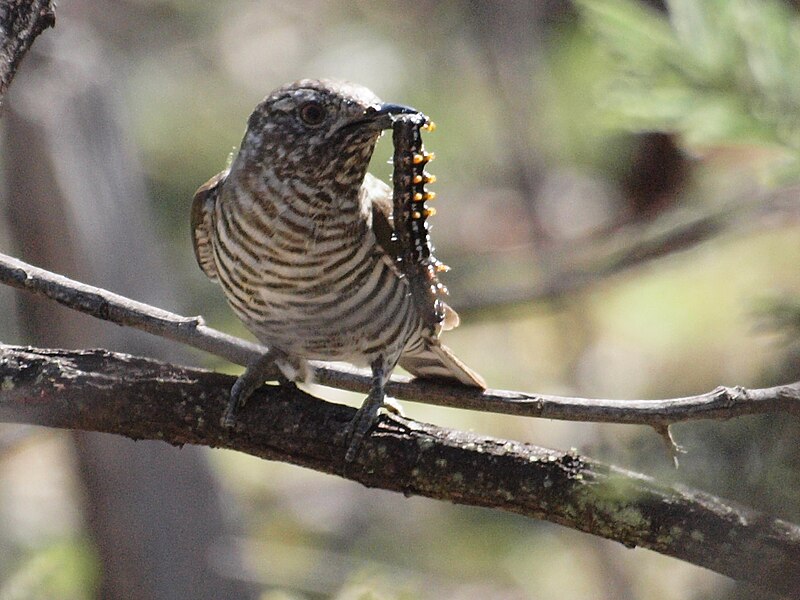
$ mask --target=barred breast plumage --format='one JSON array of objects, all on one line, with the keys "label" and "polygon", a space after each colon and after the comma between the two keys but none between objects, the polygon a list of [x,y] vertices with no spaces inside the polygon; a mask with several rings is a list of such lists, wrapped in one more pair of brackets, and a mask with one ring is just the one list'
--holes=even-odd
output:
[{"label": "barred breast plumage", "polygon": [[[351,460],[383,401],[383,387],[398,361],[414,375],[447,379],[482,388],[484,381],[438,342],[438,332],[426,331],[405,279],[398,268],[392,246],[391,193],[389,186],[366,173],[375,143],[394,115],[414,111],[406,107],[384,104],[366,88],[339,82],[304,80],[276,90],[253,111],[238,154],[228,170],[217,175],[198,190],[192,207],[192,232],[197,261],[206,274],[219,282],[232,309],[248,328],[271,349],[269,356],[250,366],[234,388],[224,423],[233,427],[236,408],[261,383],[266,370],[274,361],[288,378],[304,378],[306,360],[343,361],[373,369],[373,389],[355,420],[347,460]],[[448,308],[444,328],[457,325],[457,316]]]}]

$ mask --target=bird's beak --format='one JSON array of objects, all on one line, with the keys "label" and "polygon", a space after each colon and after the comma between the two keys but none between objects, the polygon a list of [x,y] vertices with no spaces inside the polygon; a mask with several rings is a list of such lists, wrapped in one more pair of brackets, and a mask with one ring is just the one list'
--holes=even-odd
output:
[{"label": "bird's beak", "polygon": [[385,103],[378,106],[377,108],[373,107],[368,108],[365,113],[365,116],[369,118],[379,119],[385,116],[392,116],[402,114],[416,114],[420,112],[412,107],[398,104]]},{"label": "bird's beak", "polygon": [[391,127],[393,121],[392,116],[403,114],[421,114],[418,110],[408,106],[398,104],[385,103],[368,107],[361,116],[347,124],[345,127],[349,128],[354,126],[365,125],[369,124],[377,129],[386,129]]}]

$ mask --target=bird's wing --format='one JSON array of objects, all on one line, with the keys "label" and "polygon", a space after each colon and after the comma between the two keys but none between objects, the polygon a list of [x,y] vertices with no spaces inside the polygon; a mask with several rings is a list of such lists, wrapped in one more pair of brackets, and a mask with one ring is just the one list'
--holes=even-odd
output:
[{"label": "bird's wing", "polygon": [[395,264],[401,255],[401,250],[394,234],[392,195],[391,189],[387,184],[367,173],[362,190],[364,196],[363,201],[371,205],[372,221],[372,229],[378,244],[388,258]]},{"label": "bird's wing", "polygon": [[[416,377],[455,381],[467,386],[485,389],[486,385],[482,377],[456,357],[450,349],[440,343],[437,335],[427,339],[425,344],[418,345],[413,352],[407,352],[402,355],[399,361],[400,366]],[[372,229],[378,244],[386,258],[401,278],[403,275],[396,261],[402,252],[394,233],[392,190],[387,184],[368,174],[362,188],[362,201],[370,209],[372,218]],[[459,323],[458,314],[446,304],[442,303],[444,310],[444,319],[441,325],[442,330],[454,329]]]},{"label": "bird's wing", "polygon": [[191,229],[194,252],[199,266],[208,277],[213,280],[217,279],[217,272],[213,254],[212,241],[213,217],[218,196],[221,186],[224,182],[228,172],[224,171],[213,177],[200,187],[195,193],[192,204],[191,217]]},{"label": "bird's wing", "polygon": [[[386,183],[368,173],[362,187],[363,200],[371,204],[372,220],[372,229],[379,246],[398,272],[397,261],[401,254],[401,249],[397,240],[394,236],[392,189]],[[443,331],[452,330],[460,324],[460,316],[448,305],[443,302],[444,312],[444,319],[441,325]]]}]

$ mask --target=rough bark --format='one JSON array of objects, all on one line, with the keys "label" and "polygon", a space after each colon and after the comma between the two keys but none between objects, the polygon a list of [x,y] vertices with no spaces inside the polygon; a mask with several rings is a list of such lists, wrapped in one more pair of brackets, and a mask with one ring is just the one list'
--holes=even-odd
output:
[{"label": "rough bark", "polygon": [[241,413],[238,429],[231,434],[218,425],[233,377],[100,350],[68,351],[0,346],[0,420],[113,433],[137,439],[158,439],[175,445],[196,444],[234,449],[267,459],[284,461],[358,481],[363,485],[471,505],[489,507],[547,520],[623,543],[629,547],[645,547],[790,596],[800,594],[800,527],[695,490],[662,485],[648,477],[605,465],[579,455],[422,424],[395,416],[384,416],[352,465],[344,463],[346,429],[355,409],[322,401],[300,391],[265,386]]},{"label": "rough bark", "polygon": [[[672,423],[701,419],[725,419],[752,414],[779,413],[800,414],[800,382],[761,389],[748,389],[741,387],[722,387],[698,396],[657,400],[624,400],[567,397],[506,390],[478,390],[461,386],[445,385],[394,375],[387,386],[387,393],[396,398],[443,406],[513,415],[566,420],[650,425],[662,433]],[[210,352],[244,366],[267,350],[263,347],[228,335],[206,326],[201,317],[187,318],[35,267],[17,259],[0,254],[0,282],[47,297],[61,304],[100,319],[135,328]],[[371,384],[369,375],[354,369],[326,367],[319,363],[313,363],[314,382],[351,391],[368,392]]]},{"label": "rough bark", "polygon": [[54,3],[50,0],[4,0],[0,5],[0,102],[1,102],[13,78],[22,59],[27,52],[38,35],[46,29],[55,25]]}]

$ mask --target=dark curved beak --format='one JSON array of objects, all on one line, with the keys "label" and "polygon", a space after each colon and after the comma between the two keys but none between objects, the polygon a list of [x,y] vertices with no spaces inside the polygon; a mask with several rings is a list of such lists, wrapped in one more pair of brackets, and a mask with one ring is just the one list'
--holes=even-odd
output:
[{"label": "dark curved beak", "polygon": [[386,129],[391,127],[393,122],[392,117],[396,115],[405,114],[421,114],[418,110],[408,106],[398,104],[386,103],[368,107],[364,112],[362,116],[355,120],[349,123],[344,127],[349,128],[354,126],[370,124],[380,129]]},{"label": "dark curved beak", "polygon": [[405,114],[415,114],[420,112],[412,107],[410,107],[405,105],[386,103],[380,105],[377,109],[373,107],[368,108],[365,113],[365,117],[369,118],[370,117],[378,119],[384,116],[388,116],[390,117],[394,115]]}]

